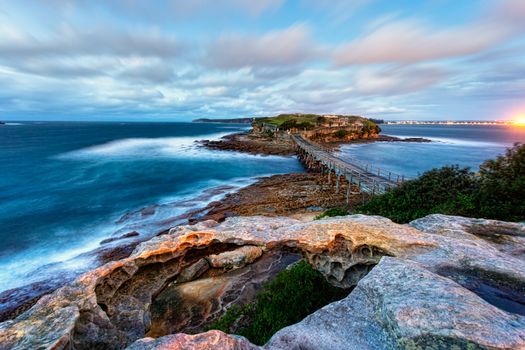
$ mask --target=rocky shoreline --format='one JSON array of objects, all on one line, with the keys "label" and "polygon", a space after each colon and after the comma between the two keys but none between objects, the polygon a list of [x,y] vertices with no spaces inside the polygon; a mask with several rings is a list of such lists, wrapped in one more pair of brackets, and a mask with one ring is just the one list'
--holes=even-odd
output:
[{"label": "rocky shoreline", "polygon": [[[109,263],[85,274],[70,284],[42,298],[30,309],[13,320],[0,324],[0,344],[7,349],[97,349],[300,349],[520,349],[525,347],[525,225],[488,220],[432,215],[401,226],[381,217],[354,215],[315,221],[278,217],[230,217],[221,224],[211,220],[192,225],[177,227],[138,246],[129,258]],[[271,262],[279,252],[300,254],[334,286],[355,288],[346,298],[328,305],[295,324],[276,333],[264,347],[255,346],[244,338],[214,331],[194,335],[170,334],[155,339],[147,336],[176,333],[200,319],[213,319],[230,303],[246,296],[241,288],[258,270],[263,281],[274,272],[265,261]],[[199,305],[215,305],[211,308],[195,309],[191,304],[200,299]],[[230,279],[229,273],[236,273],[239,279]],[[173,297],[179,307],[170,308]],[[216,293],[211,286],[220,286]],[[201,323],[194,330],[202,330]],[[194,310],[181,313],[176,310]]]},{"label": "rocky shoreline", "polygon": [[190,214],[189,223],[195,223],[211,219],[220,222],[229,217],[262,215],[263,216],[291,216],[301,214],[307,214],[316,215],[330,208],[351,207],[361,203],[363,199],[362,195],[356,186],[352,186],[350,201],[346,203],[346,184],[341,185],[340,191],[336,194],[335,187],[335,179],[328,183],[328,177],[317,173],[299,173],[291,174],[277,175],[261,178],[255,183],[227,196],[221,201],[211,203],[203,210]]},{"label": "rocky shoreline", "polygon": [[[38,285],[33,288],[44,293],[26,300],[0,324],[0,349],[54,348],[59,349],[265,349],[525,349],[525,224],[439,215],[431,215],[402,226],[379,216],[354,215],[318,220],[312,218],[328,208],[339,207],[351,208],[363,201],[363,194],[353,187],[348,203],[344,186],[336,193],[334,180],[318,173],[298,173],[266,177],[184,216],[188,223],[160,232],[154,238],[141,239],[138,232],[131,232],[103,241],[97,253],[103,265],[86,273],[54,291]],[[264,347],[256,346],[244,338],[217,331],[205,331],[207,326],[224,314],[229,307],[250,302],[263,284],[300,259],[304,259],[336,287],[354,289],[348,296],[315,312],[303,320],[276,333]],[[271,140],[248,134],[235,134],[218,141],[200,141],[204,147],[269,155],[293,155],[295,148],[284,139]],[[372,141],[428,142],[421,139],[399,139],[386,136]],[[21,297],[14,291],[3,298]],[[155,208],[144,208],[146,214]]]},{"label": "rocky shoreline", "polygon": [[250,133],[238,133],[236,134],[227,135],[218,140],[202,140],[198,142],[205,147],[213,150],[236,151],[260,155],[272,155],[291,156],[295,154],[295,148],[291,140],[281,139],[270,139],[262,136],[258,136]]},{"label": "rocky shoreline", "polygon": [[[227,135],[218,140],[201,140],[196,142],[207,148],[213,150],[234,151],[260,155],[272,155],[291,156],[295,154],[295,148],[291,140],[284,138],[277,138],[273,139],[248,132]],[[379,134],[377,137],[369,138],[359,138],[350,140],[325,142],[321,143],[327,148],[334,148],[346,144],[354,144],[380,142],[410,142],[408,143],[432,142],[432,140],[424,138],[418,137],[401,138],[393,136]]]},{"label": "rocky shoreline", "polygon": [[[196,211],[189,212],[182,216],[177,217],[175,221],[184,221],[193,224],[211,219],[221,222],[229,217],[258,215],[269,216],[296,216],[304,215],[311,218],[327,209],[349,205],[351,207],[362,202],[363,198],[357,188],[353,188],[350,203],[346,204],[346,187],[341,187],[340,193],[335,193],[335,182],[328,183],[328,177],[313,173],[298,173],[271,176],[259,178],[255,183],[228,194],[222,200],[209,203],[206,207]],[[15,318],[35,304],[39,298],[73,280],[69,277],[64,275],[54,279],[46,280],[0,293],[0,322]],[[100,242],[100,248],[85,254],[95,257],[99,265],[129,257],[139,244],[151,239],[151,236],[141,236],[135,230],[124,234],[106,239]],[[120,220],[126,220],[129,215],[149,215],[155,212],[154,206],[142,209],[139,213],[131,212],[123,216]],[[210,196],[225,189],[221,188],[210,192]],[[169,232],[169,228],[156,234],[161,235]]]}]

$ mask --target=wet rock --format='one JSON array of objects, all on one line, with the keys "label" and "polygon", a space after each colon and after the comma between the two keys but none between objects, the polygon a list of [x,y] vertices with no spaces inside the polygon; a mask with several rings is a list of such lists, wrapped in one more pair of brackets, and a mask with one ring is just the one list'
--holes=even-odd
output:
[{"label": "wet rock", "polygon": [[105,244],[119,240],[127,238],[139,236],[140,235],[138,232],[134,231],[130,232],[129,232],[118,237],[113,237],[105,239],[100,242],[101,245]]}]

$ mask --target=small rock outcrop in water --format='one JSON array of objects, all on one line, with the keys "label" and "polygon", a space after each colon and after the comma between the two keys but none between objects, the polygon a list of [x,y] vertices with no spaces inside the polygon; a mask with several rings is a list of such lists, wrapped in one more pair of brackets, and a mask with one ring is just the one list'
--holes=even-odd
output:
[{"label": "small rock outcrop in water", "polygon": [[[107,264],[78,278],[75,282],[44,297],[34,306],[14,320],[0,324],[0,345],[10,349],[33,349],[38,348],[75,349],[168,349],[259,349],[244,338],[214,331],[194,335],[176,334],[155,338],[143,338],[152,327],[150,305],[179,278],[190,281],[209,273],[212,269],[229,271],[248,268],[270,254],[282,251],[300,253],[335,286],[357,286],[345,299],[328,305],[295,324],[281,330],[273,336],[263,349],[411,349],[420,348],[519,349],[525,346],[525,225],[478,219],[433,215],[415,221],[407,225],[399,225],[381,217],[355,215],[308,222],[303,222],[289,218],[245,217],[230,218],[220,225],[212,221],[174,228],[167,234],[142,243],[129,258]],[[211,260],[219,267],[211,267]]]}]

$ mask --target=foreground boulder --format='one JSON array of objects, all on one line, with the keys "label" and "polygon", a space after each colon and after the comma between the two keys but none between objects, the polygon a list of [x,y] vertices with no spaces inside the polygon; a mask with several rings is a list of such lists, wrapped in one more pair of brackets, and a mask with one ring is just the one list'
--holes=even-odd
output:
[{"label": "foreground boulder", "polygon": [[335,286],[356,288],[345,299],[328,305],[296,324],[282,329],[265,345],[265,349],[411,349],[421,348],[442,349],[525,349],[525,225],[519,224],[436,215],[417,220],[408,225],[398,225],[385,218],[359,215],[307,222],[286,218],[245,217],[229,219],[221,225],[210,221],[191,226],[178,227],[137,247],[131,257],[107,264],[82,276],[73,283],[41,299],[37,304],[14,320],[0,324],[0,347],[18,349],[52,348],[59,349],[122,349],[129,345],[129,349],[256,349],[246,339],[214,331],[195,335],[175,334],[154,339],[144,337],[151,328],[151,305],[160,293],[177,280],[192,281],[214,269],[216,273],[238,268],[247,268],[267,254],[282,251],[300,253]]}]

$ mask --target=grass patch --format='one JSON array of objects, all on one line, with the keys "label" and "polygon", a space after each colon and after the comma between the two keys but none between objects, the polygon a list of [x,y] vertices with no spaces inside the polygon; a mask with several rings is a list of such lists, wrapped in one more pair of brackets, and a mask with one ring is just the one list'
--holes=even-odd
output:
[{"label": "grass patch", "polygon": [[[256,123],[263,123],[272,124],[281,127],[284,123],[305,124],[311,124],[316,125],[327,121],[322,115],[312,114],[279,114],[279,115],[271,117],[256,118]],[[361,121],[365,123],[371,125],[376,125],[367,119],[359,116],[343,115],[339,115],[339,117],[345,118],[352,122]]]},{"label": "grass patch", "polygon": [[332,217],[349,215],[349,211],[343,208],[332,208],[327,210],[321,214],[316,216],[314,219],[315,220],[319,220],[326,217]]},{"label": "grass patch", "polygon": [[287,326],[298,322],[308,315],[331,302],[342,299],[348,294],[350,290],[332,287],[321,274],[304,261],[301,261],[292,267],[282,271],[272,280],[264,285],[263,289],[257,293],[255,300],[251,303],[243,306],[233,306],[218,320],[207,329],[215,329],[244,336],[257,345],[264,345],[275,332]]}]

